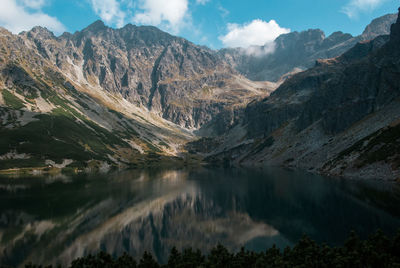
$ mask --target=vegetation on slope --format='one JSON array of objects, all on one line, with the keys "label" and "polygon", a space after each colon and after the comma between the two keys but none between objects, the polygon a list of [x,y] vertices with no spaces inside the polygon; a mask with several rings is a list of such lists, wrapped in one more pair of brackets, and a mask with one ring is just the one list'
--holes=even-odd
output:
[{"label": "vegetation on slope", "polygon": [[[169,142],[176,143],[173,130],[156,125],[143,118],[143,122],[134,119],[140,115],[128,117],[119,110],[119,99],[109,94],[104,100],[101,94],[88,95],[62,74],[46,64],[39,71],[31,70],[32,66],[22,59],[38,56],[27,49],[26,54],[22,56],[16,61],[9,60],[0,71],[0,80],[5,88],[0,90],[1,97],[3,103],[0,108],[0,173],[30,173],[36,170],[44,172],[53,172],[60,171],[60,166],[52,168],[61,163],[65,171],[96,170],[100,168],[149,166],[159,164],[161,160],[165,165],[185,164],[183,159],[170,155],[176,148],[170,146]],[[179,138],[180,133],[186,139],[186,134],[177,129]],[[154,131],[162,131],[162,135],[153,135]],[[65,167],[66,160],[74,162]]]},{"label": "vegetation on slope", "polygon": [[0,161],[3,169],[17,167],[32,167],[45,166],[45,159],[50,159],[58,163],[62,163],[64,159],[71,159],[83,163],[92,159],[103,160],[107,160],[107,154],[112,155],[111,146],[118,145],[124,147],[129,147],[126,143],[111,133],[88,120],[83,120],[79,121],[69,112],[62,108],[57,108],[49,114],[41,114],[34,116],[35,120],[23,126],[16,128],[0,128],[0,156],[11,152],[16,152],[29,155],[29,159],[12,159]]},{"label": "vegetation on slope", "polygon": [[24,107],[24,105],[20,99],[19,99],[7,90],[5,89],[3,89],[2,93],[5,104],[9,107],[13,109],[20,109]]},{"label": "vegetation on slope", "polygon": [[[331,247],[327,245],[319,245],[305,235],[293,248],[287,247],[282,251],[275,246],[268,249],[264,252],[254,252],[243,249],[236,253],[230,253],[223,245],[218,245],[212,249],[207,256],[198,250],[186,249],[180,252],[175,248],[172,249],[167,264],[161,265],[154,260],[153,256],[149,253],[145,252],[138,262],[126,253],[118,258],[114,258],[105,252],[101,252],[94,256],[90,255],[74,260],[69,267],[73,268],[88,267],[160,267],[169,267],[173,268],[180,267],[232,267],[308,267],[400,267],[400,232],[392,239],[388,239],[382,232],[378,231],[366,240],[360,240],[357,235],[353,232],[343,246],[339,247]],[[43,267],[33,264],[29,264],[24,267]]]},{"label": "vegetation on slope", "polygon": [[341,163],[346,163],[346,159],[352,158],[356,155],[355,165],[358,169],[378,162],[382,162],[390,164],[393,170],[398,170],[400,167],[400,142],[399,144],[400,136],[400,124],[395,124],[381,129],[360,140],[345,150],[340,153],[336,159],[324,166],[324,169],[336,166]]}]

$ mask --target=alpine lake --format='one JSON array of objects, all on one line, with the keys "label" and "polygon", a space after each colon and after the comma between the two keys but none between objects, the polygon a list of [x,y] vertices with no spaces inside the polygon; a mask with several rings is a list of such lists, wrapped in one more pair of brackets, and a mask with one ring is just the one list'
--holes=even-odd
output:
[{"label": "alpine lake", "polygon": [[293,245],[305,234],[318,242],[333,245],[342,244],[353,229],[363,239],[380,228],[391,238],[400,227],[400,187],[397,183],[329,178],[304,172],[276,168],[254,169],[233,168],[229,169],[194,168],[177,170],[167,169],[128,170],[104,174],[52,175],[18,177],[0,176],[0,264],[19,266],[31,261],[40,264],[60,264],[65,266],[78,257],[103,251],[119,256],[126,252],[137,258],[141,257],[144,251],[150,251],[159,262],[165,263],[172,247],[182,249],[191,247],[206,252],[219,243],[234,251],[244,247],[250,250],[263,251],[275,244],[280,248]]}]

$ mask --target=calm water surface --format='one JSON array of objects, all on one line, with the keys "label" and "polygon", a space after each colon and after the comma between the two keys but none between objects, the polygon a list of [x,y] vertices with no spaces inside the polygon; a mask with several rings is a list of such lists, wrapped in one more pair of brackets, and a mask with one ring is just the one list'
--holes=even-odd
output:
[{"label": "calm water surface", "polygon": [[304,233],[316,240],[333,245],[343,242],[351,230],[356,230],[362,238],[379,228],[392,236],[400,226],[400,191],[398,186],[381,182],[369,182],[329,179],[310,174],[279,169],[256,170],[234,169],[229,170],[200,168],[189,170],[153,170],[127,171],[104,175],[93,175],[17,178],[0,178],[0,264],[19,266],[28,261],[45,264],[68,264],[75,258],[103,250],[119,257],[124,251],[139,258],[145,250],[151,251],[159,261],[164,263],[171,247],[183,248],[192,247],[207,251],[219,242],[234,251],[244,247],[254,250],[264,250],[274,244],[282,247],[294,244]]}]

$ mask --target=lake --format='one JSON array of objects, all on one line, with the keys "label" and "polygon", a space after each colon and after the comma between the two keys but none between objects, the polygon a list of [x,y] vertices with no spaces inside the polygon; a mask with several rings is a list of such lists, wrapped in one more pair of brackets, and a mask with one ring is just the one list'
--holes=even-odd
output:
[{"label": "lake", "polygon": [[175,246],[179,249],[190,247],[201,249],[204,253],[219,242],[232,250],[239,250],[243,246],[249,249],[261,251],[275,244],[281,248],[296,243],[304,233],[317,241],[334,245],[343,243],[353,229],[363,238],[380,228],[389,235],[393,235],[400,226],[400,190],[398,185],[377,181],[359,181],[328,178],[303,172],[274,168],[261,170],[241,169],[217,169],[197,168],[184,170],[137,170],[121,171],[109,174],[39,176],[13,178],[0,176],[0,264],[19,266],[28,261],[43,264],[68,264],[75,258],[102,250],[117,256],[127,252],[139,258],[145,250],[150,251],[161,262],[165,262],[171,248]]}]

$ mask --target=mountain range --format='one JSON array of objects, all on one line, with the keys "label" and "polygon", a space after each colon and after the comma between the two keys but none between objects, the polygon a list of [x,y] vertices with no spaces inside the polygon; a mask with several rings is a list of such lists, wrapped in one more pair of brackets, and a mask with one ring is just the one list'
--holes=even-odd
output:
[{"label": "mountain range", "polygon": [[238,163],[245,165],[282,165],[336,176],[389,179],[398,179],[400,175],[399,135],[400,125],[400,50],[400,18],[392,25],[390,35],[383,35],[369,41],[360,42],[343,54],[335,58],[318,60],[315,66],[288,79],[268,97],[251,103],[241,112],[239,118],[227,133],[212,140],[214,147],[209,156],[213,161],[227,164]]},{"label": "mountain range", "polygon": [[323,31],[319,29],[311,29],[301,32],[293,32],[279,36],[275,41],[275,45],[273,53],[268,53],[268,46],[254,46],[249,49],[237,48],[222,49],[220,52],[231,65],[248,78],[252,80],[261,80],[276,81],[287,78],[287,76],[297,72],[303,71],[314,66],[316,60],[335,57],[342,54],[351,48],[359,42],[371,40],[381,35],[388,35],[390,32],[390,27],[396,20],[398,14],[388,14],[372,21],[365,29],[361,35],[353,37],[352,35],[338,31],[326,37]]},{"label": "mountain range", "polygon": [[399,178],[397,150],[380,148],[386,152],[378,158],[364,160],[367,155],[381,149],[368,145],[373,139],[380,146],[385,135],[390,135],[382,147],[397,148],[396,141],[391,135],[397,135],[398,62],[396,46],[399,21],[391,26],[398,16],[389,14],[375,20],[357,37],[337,32],[326,38],[320,29],[282,35],[275,40],[275,50],[272,54],[260,55],[248,54],[244,49],[224,49],[217,51],[196,45],[182,38],[171,35],[151,26],[136,26],[129,24],[119,29],[112,29],[99,20],[81,31],[56,36],[41,26],[15,36],[4,28],[0,28],[0,169],[33,168],[48,172],[55,169],[88,170],[107,170],[111,167],[134,167],[164,163],[176,165],[204,159],[215,164],[270,165],[283,165],[332,174],[392,178]]}]

